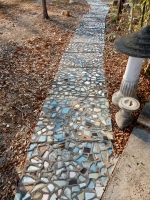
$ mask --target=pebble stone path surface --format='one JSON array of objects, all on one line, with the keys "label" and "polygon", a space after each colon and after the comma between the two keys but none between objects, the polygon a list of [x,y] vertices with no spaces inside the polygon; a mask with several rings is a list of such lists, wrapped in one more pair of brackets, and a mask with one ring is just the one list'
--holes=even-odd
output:
[{"label": "pebble stone path surface", "polygon": [[22,177],[20,180],[15,198],[15,200],[28,200],[32,199],[43,200],[96,200],[100,199],[106,186],[108,180],[111,175],[117,161],[117,157],[112,157],[111,154],[113,149],[112,142],[113,136],[109,111],[109,104],[106,97],[107,93],[103,65],[103,57],[105,22],[105,18],[108,11],[108,5],[100,0],[88,0],[90,7],[89,12],[84,15],[78,25],[73,37],[64,53],[60,62],[59,69],[56,75],[51,89],[48,96],[45,101],[38,121],[34,131],[28,151],[25,165]]}]

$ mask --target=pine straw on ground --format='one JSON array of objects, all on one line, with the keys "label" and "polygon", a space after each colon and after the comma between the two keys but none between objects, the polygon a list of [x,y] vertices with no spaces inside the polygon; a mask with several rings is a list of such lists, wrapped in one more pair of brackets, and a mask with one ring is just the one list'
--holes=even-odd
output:
[{"label": "pine straw on ground", "polygon": [[122,130],[119,129],[115,121],[115,117],[116,111],[117,113],[119,109],[114,106],[112,102],[112,96],[115,92],[119,90],[122,78],[125,71],[126,66],[128,58],[128,56],[120,53],[114,48],[113,43],[115,38],[120,36],[123,35],[127,34],[128,26],[128,11],[123,11],[122,15],[120,17],[120,22],[117,22],[113,19],[115,15],[114,14],[114,8],[110,5],[110,10],[106,19],[106,27],[105,40],[104,59],[104,63],[106,75],[106,83],[108,91],[108,97],[110,105],[110,110],[112,122],[112,126],[114,134],[114,139],[113,143],[114,147],[114,154],[121,154],[126,144],[134,126],[135,125],[140,112],[143,106],[147,100],[150,94],[150,77],[147,77],[144,73],[144,68],[142,68],[139,81],[137,92],[137,94],[139,98],[141,106],[140,107],[139,112],[133,113],[135,118],[134,122],[129,126],[126,128]]},{"label": "pine straw on ground", "polygon": [[[60,59],[72,35],[81,16],[89,9],[89,5],[83,0],[78,0],[73,4],[69,4],[67,0],[47,0],[47,7],[50,20],[42,20],[41,6],[40,1],[33,1],[25,0],[21,1],[17,0],[0,0],[0,72],[0,155],[0,199],[13,199],[18,181],[26,158],[26,153],[34,127],[38,119],[38,116],[42,106],[43,101],[46,97],[51,86],[51,84],[57,70]],[[70,10],[70,16],[68,17],[61,14],[63,10]]]}]

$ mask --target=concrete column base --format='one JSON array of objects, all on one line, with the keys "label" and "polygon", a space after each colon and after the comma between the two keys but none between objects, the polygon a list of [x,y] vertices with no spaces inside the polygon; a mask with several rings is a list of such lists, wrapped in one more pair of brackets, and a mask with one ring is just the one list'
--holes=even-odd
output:
[{"label": "concrete column base", "polygon": [[[118,104],[120,99],[124,97],[127,97],[123,95],[120,91],[120,90],[116,92],[115,92],[112,97],[112,101],[115,106],[119,107]],[[136,94],[131,96],[129,96],[134,98],[138,100],[139,100],[138,96]]]},{"label": "concrete column base", "polygon": [[115,118],[116,122],[119,128],[122,129],[126,127],[131,124],[134,120],[134,117],[128,113],[126,111],[126,113],[122,110],[120,110],[116,113]]},{"label": "concrete column base", "polygon": [[115,106],[119,107],[118,104],[120,99],[124,97],[123,93],[122,95],[120,91],[118,91],[114,93],[112,97],[112,101]]}]

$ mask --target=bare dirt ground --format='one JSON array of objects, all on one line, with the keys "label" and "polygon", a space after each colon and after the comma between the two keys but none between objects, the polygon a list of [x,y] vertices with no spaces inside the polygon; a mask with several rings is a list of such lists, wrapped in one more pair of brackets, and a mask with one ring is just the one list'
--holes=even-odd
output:
[{"label": "bare dirt ground", "polygon": [[[83,0],[78,0],[73,4],[69,4],[67,0],[47,0],[47,5],[48,13],[50,18],[47,20],[42,20],[42,10],[40,1],[24,0],[21,1],[17,0],[0,0],[0,81],[0,199],[13,199],[18,180],[25,162],[26,154],[32,132],[38,118],[39,113],[41,109],[43,101],[46,97],[56,71],[63,52],[69,42],[79,20],[85,12],[89,9],[89,5]],[[61,14],[63,10],[70,10],[70,17]]]}]

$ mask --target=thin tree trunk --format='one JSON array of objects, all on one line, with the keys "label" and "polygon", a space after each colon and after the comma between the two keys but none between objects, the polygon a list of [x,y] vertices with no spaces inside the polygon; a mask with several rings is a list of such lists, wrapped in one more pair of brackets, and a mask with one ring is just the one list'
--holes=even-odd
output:
[{"label": "thin tree trunk", "polygon": [[46,0],[42,0],[42,5],[43,13],[43,17],[44,19],[48,19],[49,17],[47,11]]},{"label": "thin tree trunk", "polygon": [[142,13],[141,24],[141,28],[143,26],[144,18],[146,7],[146,2],[144,2]]},{"label": "thin tree trunk", "polygon": [[130,34],[132,32],[133,26],[133,19],[134,7],[135,3],[133,2],[130,12],[130,16],[131,14],[130,19],[129,32]]},{"label": "thin tree trunk", "polygon": [[147,58],[146,63],[145,75],[149,75],[150,77],[150,59],[148,59]]},{"label": "thin tree trunk", "polygon": [[118,22],[120,18],[119,15],[122,13],[123,5],[125,2],[125,0],[119,0],[118,5],[117,18]]},{"label": "thin tree trunk", "polygon": [[123,0],[119,0],[118,5],[117,18],[118,22],[120,18],[119,16],[122,12],[123,7],[123,3],[126,1]]}]

